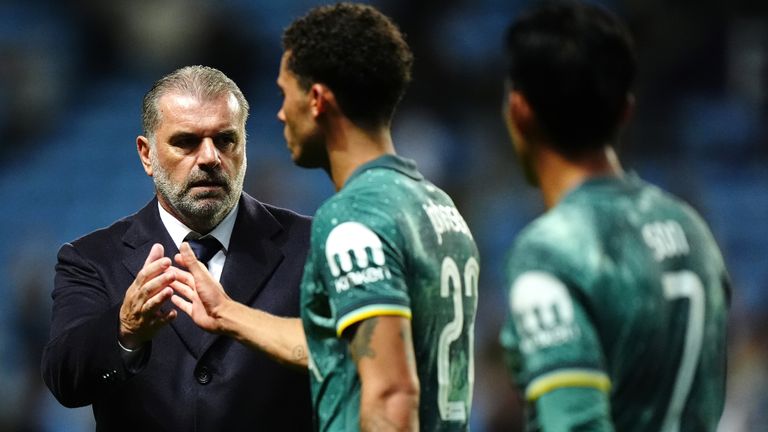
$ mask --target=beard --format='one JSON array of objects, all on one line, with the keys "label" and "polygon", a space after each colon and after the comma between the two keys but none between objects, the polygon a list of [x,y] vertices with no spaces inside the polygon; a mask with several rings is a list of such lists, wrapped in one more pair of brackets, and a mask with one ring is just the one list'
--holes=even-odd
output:
[{"label": "beard", "polygon": [[[158,161],[154,151],[150,151],[150,161],[153,171],[153,177],[157,193],[174,209],[177,216],[181,218],[181,222],[200,234],[206,234],[218,225],[237,203],[242,192],[247,163],[245,155],[242,163],[234,177],[230,177],[218,166],[207,169],[202,169],[196,166],[182,183],[173,182],[169,174]],[[221,188],[200,192],[192,191],[195,186],[217,186]]]}]

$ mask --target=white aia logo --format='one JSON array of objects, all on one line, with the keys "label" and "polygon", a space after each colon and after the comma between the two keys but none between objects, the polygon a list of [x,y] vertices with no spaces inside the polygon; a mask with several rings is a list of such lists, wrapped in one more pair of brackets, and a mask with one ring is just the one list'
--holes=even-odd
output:
[{"label": "white aia logo", "polygon": [[[326,258],[332,275],[336,278],[335,285],[338,292],[345,291],[351,286],[374,282],[391,277],[389,270],[383,267],[385,263],[385,257],[381,241],[377,235],[363,224],[356,222],[346,222],[337,226],[330,232],[325,245]],[[369,269],[369,249],[371,259],[375,267]],[[353,271],[355,266],[361,271]]]}]

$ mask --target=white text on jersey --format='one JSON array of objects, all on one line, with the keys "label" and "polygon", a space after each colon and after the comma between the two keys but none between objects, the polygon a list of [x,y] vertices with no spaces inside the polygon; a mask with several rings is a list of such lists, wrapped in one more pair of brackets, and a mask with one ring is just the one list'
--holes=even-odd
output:
[{"label": "white text on jersey", "polygon": [[668,258],[672,258],[687,255],[690,250],[688,242],[684,231],[678,222],[671,220],[663,221],[646,224],[642,227],[642,232],[643,238],[646,243],[654,252],[654,257],[656,261],[661,261]]},{"label": "white text on jersey", "polygon": [[448,232],[453,232],[462,233],[472,238],[471,233],[464,219],[455,207],[444,205],[438,205],[430,200],[427,204],[421,205],[428,216],[435,231],[438,240],[438,244],[442,244],[442,234]]}]

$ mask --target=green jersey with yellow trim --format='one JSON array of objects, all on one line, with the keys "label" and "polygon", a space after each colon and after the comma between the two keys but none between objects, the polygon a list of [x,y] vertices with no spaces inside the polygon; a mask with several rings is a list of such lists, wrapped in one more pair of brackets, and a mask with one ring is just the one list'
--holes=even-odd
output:
[{"label": "green jersey with yellow trim", "polygon": [[[508,264],[510,314],[501,334],[511,372],[527,397],[527,430],[594,425],[596,430],[647,431],[714,431],[723,410],[726,342],[726,321],[730,286],[721,254],[706,224],[688,205],[632,175],[591,179],[566,195],[560,203],[523,230],[511,252]],[[585,408],[584,400],[593,401]]]},{"label": "green jersey with yellow trim", "polygon": [[310,376],[317,425],[320,431],[346,431],[359,429],[360,381],[343,332],[352,325],[373,316],[394,315],[410,318],[420,389],[419,416],[421,431],[467,430],[473,383],[473,336],[479,267],[478,251],[467,225],[448,196],[421,176],[413,162],[388,154],[357,169],[339,192],[321,206],[313,221],[310,253],[307,260],[302,285],[302,318],[310,353]]}]

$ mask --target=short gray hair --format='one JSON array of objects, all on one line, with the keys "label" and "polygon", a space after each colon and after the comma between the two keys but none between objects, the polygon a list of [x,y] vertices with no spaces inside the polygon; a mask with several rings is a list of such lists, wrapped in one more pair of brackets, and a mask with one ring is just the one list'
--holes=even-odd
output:
[{"label": "short gray hair", "polygon": [[202,100],[210,100],[228,92],[234,95],[239,104],[242,123],[244,128],[249,114],[249,105],[243,94],[235,82],[217,69],[206,66],[198,65],[194,66],[187,66],[176,70],[156,81],[152,87],[143,98],[142,111],[142,126],[144,135],[150,138],[154,138],[154,133],[161,120],[158,106],[158,102],[161,97],[171,92],[176,91],[195,96]]}]

